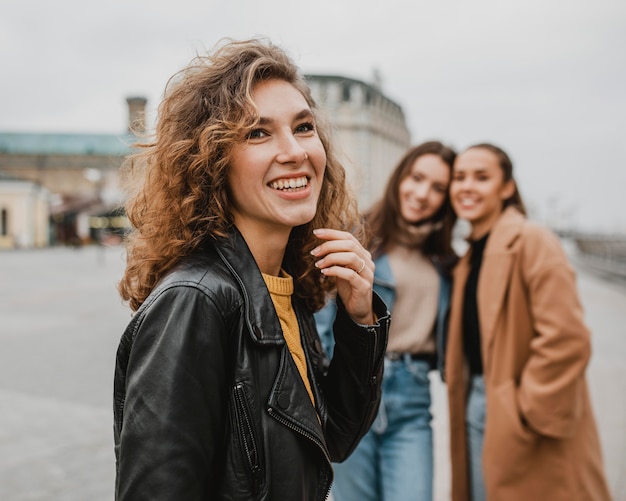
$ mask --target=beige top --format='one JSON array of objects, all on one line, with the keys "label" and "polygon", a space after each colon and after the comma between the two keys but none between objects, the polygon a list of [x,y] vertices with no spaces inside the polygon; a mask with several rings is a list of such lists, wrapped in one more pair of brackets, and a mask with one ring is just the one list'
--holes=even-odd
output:
[{"label": "beige top", "polygon": [[417,250],[397,246],[388,253],[390,265],[396,284],[396,295],[392,313],[387,351],[393,352],[424,353],[434,353],[436,349],[434,331],[437,315],[440,281],[439,274],[430,259]]}]

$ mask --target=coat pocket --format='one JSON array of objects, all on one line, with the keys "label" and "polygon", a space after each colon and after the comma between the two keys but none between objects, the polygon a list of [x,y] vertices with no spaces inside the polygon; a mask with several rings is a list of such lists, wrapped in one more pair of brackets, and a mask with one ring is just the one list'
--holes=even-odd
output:
[{"label": "coat pocket", "polygon": [[244,383],[237,383],[233,388],[231,405],[234,421],[232,425],[236,431],[235,436],[238,442],[238,446],[243,466],[249,479],[252,493],[255,494],[259,492],[264,476],[262,461],[263,454],[259,435],[256,430],[245,389]]},{"label": "coat pocket", "polygon": [[575,485],[569,464],[572,451],[568,451],[566,441],[554,439],[540,435],[523,424],[518,410],[517,399],[517,387],[512,379],[494,388],[492,393],[487,395],[487,418],[483,460],[485,483],[495,499],[515,500],[520,499],[544,499],[549,500],[576,499]]},{"label": "coat pocket", "polygon": [[483,458],[486,478],[519,478],[527,473],[532,464],[532,459],[540,437],[531,430],[524,426],[520,417],[516,400],[516,388],[513,380],[509,380],[495,388],[491,395],[487,394],[487,410],[485,440]]}]

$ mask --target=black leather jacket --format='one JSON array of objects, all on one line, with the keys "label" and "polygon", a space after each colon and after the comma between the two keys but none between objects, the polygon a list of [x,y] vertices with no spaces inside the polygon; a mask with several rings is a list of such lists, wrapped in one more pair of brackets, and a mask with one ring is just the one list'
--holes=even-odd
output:
[{"label": "black leather jacket", "polygon": [[235,229],[229,239],[183,261],[159,283],[133,318],[122,337],[117,354],[114,385],[114,422],[116,466],[116,500],[125,500],[321,500],[327,498],[333,476],[330,462],[345,460],[372,423],[380,401],[383,360],[387,339],[389,316],[385,304],[375,295],[376,326],[359,326],[350,319],[341,305],[335,326],[336,345],[333,359],[327,368],[312,314],[294,296],[293,304],[298,320],[316,406],[316,413],[285,342],[273,304],[262,277],[241,235]]}]

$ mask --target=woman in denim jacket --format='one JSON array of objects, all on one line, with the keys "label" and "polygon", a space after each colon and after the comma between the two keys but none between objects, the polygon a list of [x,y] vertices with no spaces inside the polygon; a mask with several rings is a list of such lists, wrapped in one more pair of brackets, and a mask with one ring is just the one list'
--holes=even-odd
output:
[{"label": "woman in denim jacket", "polygon": [[[455,217],[449,202],[448,189],[455,152],[438,141],[429,141],[409,150],[393,170],[382,199],[364,216],[369,237],[369,247],[375,262],[374,289],[387,304],[392,316],[384,370],[382,400],[376,420],[351,456],[345,462],[334,465],[336,480],[332,490],[335,501],[403,501],[408,499],[431,501],[433,491],[433,438],[431,425],[429,371],[441,367],[444,358],[446,322],[451,285],[449,274],[457,259],[451,245],[451,235]],[[315,315],[318,329],[328,354],[332,357],[334,306],[332,302]]]}]

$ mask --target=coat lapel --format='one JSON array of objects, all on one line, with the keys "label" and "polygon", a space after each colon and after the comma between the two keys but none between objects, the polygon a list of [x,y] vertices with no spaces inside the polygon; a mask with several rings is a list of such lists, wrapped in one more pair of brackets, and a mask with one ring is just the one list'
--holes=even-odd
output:
[{"label": "coat lapel", "polygon": [[463,380],[464,374],[463,368],[464,364],[463,339],[463,308],[465,284],[470,270],[468,255],[465,255],[457,264],[453,273],[453,281],[447,343],[446,348],[445,378],[448,383],[454,383],[459,380]]},{"label": "coat lapel", "polygon": [[512,255],[505,252],[499,252],[489,255],[485,253],[479,278],[478,289],[478,299],[479,317],[481,333],[481,343],[483,347],[483,360],[490,360],[485,348],[489,349],[493,341],[496,323],[502,307],[507,290],[513,262]]},{"label": "coat lapel", "polygon": [[515,252],[514,244],[521,232],[524,218],[517,210],[510,208],[505,211],[492,230],[486,245],[479,277],[477,295],[481,336],[481,342],[483,349],[483,359],[486,363],[490,358],[488,353],[494,340],[497,320],[502,311],[502,306],[507,293],[513,267]]}]

